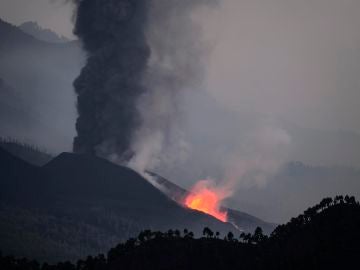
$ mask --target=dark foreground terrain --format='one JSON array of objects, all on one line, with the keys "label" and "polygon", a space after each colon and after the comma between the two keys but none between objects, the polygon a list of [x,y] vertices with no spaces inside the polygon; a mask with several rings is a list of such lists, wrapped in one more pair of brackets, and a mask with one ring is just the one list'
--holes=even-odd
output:
[{"label": "dark foreground terrain", "polygon": [[243,233],[239,236],[229,233],[224,237],[206,227],[203,231],[203,237],[195,239],[192,233],[186,230],[182,232],[170,230],[164,233],[147,230],[141,232],[136,239],[131,239],[111,249],[107,255],[90,256],[79,261],[75,264],[68,262],[59,263],[55,265],[43,264],[25,259],[16,259],[4,256],[0,257],[0,269],[19,270],[75,270],[104,270],[127,269],[224,269],[359,269],[360,265],[359,255],[360,251],[360,206],[354,197],[344,196],[337,196],[334,200],[330,198],[325,198],[317,205],[308,209],[301,215],[293,219],[287,224],[278,226],[269,237],[262,234],[262,230],[258,227],[252,235]]}]

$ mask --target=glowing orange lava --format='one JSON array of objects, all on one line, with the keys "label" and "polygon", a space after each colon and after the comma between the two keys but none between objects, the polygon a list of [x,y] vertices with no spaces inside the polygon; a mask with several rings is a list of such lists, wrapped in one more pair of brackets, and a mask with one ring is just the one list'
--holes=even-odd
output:
[{"label": "glowing orange lava", "polygon": [[200,211],[213,216],[223,222],[227,222],[227,211],[220,211],[220,206],[221,202],[225,197],[222,191],[217,189],[208,187],[205,181],[201,181],[195,185],[190,194],[186,197],[184,202],[187,207]]}]

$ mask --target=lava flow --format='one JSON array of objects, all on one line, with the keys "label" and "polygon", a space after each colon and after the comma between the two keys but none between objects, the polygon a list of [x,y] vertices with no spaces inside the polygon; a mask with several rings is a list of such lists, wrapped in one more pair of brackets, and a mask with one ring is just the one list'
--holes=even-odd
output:
[{"label": "lava flow", "polygon": [[225,193],[221,190],[214,188],[209,187],[208,181],[204,180],[197,183],[192,189],[188,196],[185,198],[184,203],[189,208],[203,212],[212,216],[222,221],[223,222],[227,222],[227,211],[220,211],[221,201],[226,197]]}]

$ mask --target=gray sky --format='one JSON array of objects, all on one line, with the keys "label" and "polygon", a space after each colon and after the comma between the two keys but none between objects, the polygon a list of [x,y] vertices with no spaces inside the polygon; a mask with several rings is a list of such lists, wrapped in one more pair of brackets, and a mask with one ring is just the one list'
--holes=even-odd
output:
[{"label": "gray sky", "polygon": [[[212,46],[212,51],[207,72],[207,87],[216,99],[231,108],[242,113],[252,112],[270,117],[279,118],[307,127],[335,130],[343,129],[360,132],[359,110],[360,106],[360,31],[360,19],[358,15],[360,10],[360,1],[356,0],[266,0],[222,0],[219,8],[210,14],[205,13],[204,19],[199,19]],[[16,25],[29,20],[37,21],[41,26],[52,29],[65,36],[72,37],[72,6],[60,0],[0,0],[0,17]]]},{"label": "gray sky", "polygon": [[[205,91],[225,110],[230,111],[232,118],[227,128],[217,123],[225,121],[212,109],[199,121],[203,127],[206,122],[207,134],[216,134],[220,137],[227,138],[224,129],[232,130],[235,137],[242,138],[238,131],[252,133],[251,128],[246,127],[246,123],[269,123],[272,129],[288,133],[291,143],[289,148],[290,158],[314,164],[339,164],[360,166],[360,146],[347,139],[341,140],[342,132],[347,132],[347,136],[360,137],[360,57],[360,0],[220,0],[217,9],[208,8],[197,11],[194,17],[202,28],[209,53],[204,65],[205,73]],[[68,37],[72,37],[72,6],[69,1],[59,0],[0,0],[0,17],[12,23],[17,24],[31,20]],[[184,109],[192,113],[188,117],[193,128],[198,124],[191,120],[203,114],[204,104],[191,104],[191,108]],[[234,146],[234,141],[226,139],[222,142]],[[295,126],[296,130],[288,130],[289,125]],[[329,138],[321,139],[326,134],[331,134]],[[320,146],[319,142],[326,142]],[[317,136],[315,141],[313,133]]]},{"label": "gray sky", "polygon": [[335,130],[342,129],[360,131],[359,111],[360,107],[360,1],[354,0],[226,0],[210,19],[206,19],[205,27],[207,32],[214,36],[214,47],[208,71],[208,89],[218,100],[240,112],[252,112],[286,120],[308,127]]},{"label": "gray sky", "polygon": [[[202,29],[201,33],[206,40],[204,50],[207,57],[203,64],[205,76],[203,91],[188,91],[181,106],[184,113],[184,153],[190,158],[181,163],[177,160],[161,171],[172,180],[184,186],[189,186],[201,177],[238,178],[240,190],[248,191],[250,187],[265,192],[263,206],[267,205],[267,176],[273,174],[282,163],[294,160],[313,165],[342,165],[360,167],[360,0],[219,0],[220,5],[216,9],[206,8],[195,11],[194,18]],[[61,0],[0,0],[0,18],[15,24],[31,20],[68,37],[72,37],[72,6]],[[63,91],[66,102],[63,107],[75,105],[73,89]],[[163,156],[171,163],[178,150],[170,151]],[[75,78],[80,71],[80,66],[76,71],[65,76]],[[351,186],[343,184],[344,192],[351,191]],[[73,127],[74,117],[66,120]],[[306,189],[298,198],[307,196]],[[248,176],[254,171],[258,173],[252,178]],[[248,211],[257,213],[252,205]],[[305,206],[299,204],[296,213]],[[278,214],[287,219],[290,214]],[[339,191],[338,187],[334,186],[332,191]],[[70,142],[64,149],[71,148]]]},{"label": "gray sky", "polygon": [[42,27],[51,29],[64,36],[71,38],[73,37],[72,32],[72,6],[69,4],[64,4],[64,2],[60,0],[0,0],[0,18],[4,19],[4,20],[17,25],[27,21],[37,21]]},{"label": "gray sky", "polygon": [[[205,88],[217,102],[240,116],[254,122],[261,118],[265,118],[277,123],[287,123],[302,128],[330,131],[346,131],[360,133],[360,15],[360,0],[220,0],[218,8],[201,10],[195,16],[203,30],[210,52],[205,65],[206,73]],[[29,20],[37,21],[41,26],[52,29],[61,34],[72,37],[72,5],[63,0],[0,0],[0,17],[16,25]]]}]

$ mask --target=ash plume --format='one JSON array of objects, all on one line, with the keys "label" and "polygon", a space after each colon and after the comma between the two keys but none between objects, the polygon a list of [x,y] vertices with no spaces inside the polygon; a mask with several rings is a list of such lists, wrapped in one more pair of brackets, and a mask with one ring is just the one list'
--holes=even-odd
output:
[{"label": "ash plume", "polygon": [[142,79],[150,54],[150,50],[145,37],[145,31],[147,22],[148,0],[77,0],[75,33],[81,40],[88,57],[86,65],[82,70],[80,75],[74,83],[77,99],[78,118],[76,124],[77,135],[74,140],[74,152],[93,154],[109,158],[115,157],[123,161],[129,159],[132,154],[130,147],[134,131],[140,123],[139,113],[136,109],[136,104],[138,97],[147,90],[142,83]]},{"label": "ash plume", "polygon": [[193,88],[197,88],[203,74],[203,46],[200,35],[192,16],[193,12],[196,8],[213,4],[215,0],[208,1],[198,0],[194,1],[158,0],[75,0],[76,7],[75,33],[81,40],[88,56],[86,65],[74,83],[77,96],[78,119],[76,125],[77,135],[74,140],[74,151],[101,156],[120,163],[126,163],[135,168],[143,170],[158,157],[165,144],[173,144],[174,140],[179,141],[178,137],[181,132],[177,128],[181,113],[181,92]]}]

